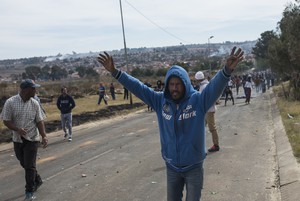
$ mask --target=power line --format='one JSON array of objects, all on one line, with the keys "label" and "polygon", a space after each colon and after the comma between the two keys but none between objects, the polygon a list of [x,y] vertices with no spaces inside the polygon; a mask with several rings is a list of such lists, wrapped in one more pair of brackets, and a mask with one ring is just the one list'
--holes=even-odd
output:
[{"label": "power line", "polygon": [[156,26],[163,31],[174,38],[175,38],[180,41],[183,42],[188,43],[190,43],[182,39],[170,32],[165,29],[156,23],[146,16],[140,11],[130,3],[126,0],[125,0],[127,4],[128,4],[137,12],[141,15],[147,20],[151,23]]}]

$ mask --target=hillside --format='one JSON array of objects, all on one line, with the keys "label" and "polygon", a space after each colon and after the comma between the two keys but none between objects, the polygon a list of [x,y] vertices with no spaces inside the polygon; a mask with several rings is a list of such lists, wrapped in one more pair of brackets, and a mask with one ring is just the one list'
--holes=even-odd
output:
[{"label": "hillside", "polygon": [[[196,61],[196,58],[203,57],[207,57],[222,56],[228,54],[233,46],[239,46],[245,51],[245,55],[250,55],[252,50],[256,43],[256,41],[246,41],[244,42],[231,42],[221,43],[201,44],[195,44],[175,46],[166,47],[144,48],[128,48],[127,55],[128,53],[128,69],[129,71],[137,67],[144,68],[158,69],[164,67],[168,67],[175,61],[188,62],[194,65]],[[72,54],[65,54],[67,55],[58,54],[55,56],[26,58],[6,60],[0,60],[0,81],[20,80],[22,72],[25,72],[25,68],[29,66],[36,66],[41,68],[47,66],[51,67],[56,66],[65,69],[69,72],[75,72],[76,68],[80,67],[91,68],[95,69],[100,75],[103,73],[96,59],[98,52],[78,53],[73,52]],[[110,52],[113,56],[118,67],[125,67],[124,49],[111,51]]]}]

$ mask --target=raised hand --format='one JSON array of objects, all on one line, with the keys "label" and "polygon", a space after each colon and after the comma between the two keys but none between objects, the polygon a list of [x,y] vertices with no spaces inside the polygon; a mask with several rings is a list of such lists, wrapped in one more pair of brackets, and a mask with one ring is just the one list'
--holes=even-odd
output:
[{"label": "raised hand", "polygon": [[98,62],[102,64],[107,71],[111,72],[111,73],[115,71],[116,69],[114,65],[114,62],[112,56],[110,55],[106,52],[103,53],[105,54],[99,54],[99,56],[97,58]]},{"label": "raised hand", "polygon": [[227,58],[226,63],[226,67],[231,70],[234,70],[239,62],[243,60],[243,57],[244,53],[241,49],[240,47],[236,52],[236,47],[233,47],[233,48],[229,57]]}]

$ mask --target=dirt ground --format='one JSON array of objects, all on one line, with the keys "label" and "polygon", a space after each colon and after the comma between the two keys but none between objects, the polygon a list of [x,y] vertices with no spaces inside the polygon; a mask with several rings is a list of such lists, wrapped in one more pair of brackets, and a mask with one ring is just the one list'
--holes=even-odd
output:
[{"label": "dirt ground", "polygon": [[[83,113],[79,115],[73,115],[73,126],[77,126],[87,122],[90,122],[98,120],[105,119],[121,114],[125,113],[129,110],[133,110],[144,106],[146,104],[142,103],[133,103],[133,105],[127,104],[108,106],[107,108],[98,110],[99,111],[89,112]],[[61,122],[60,120],[48,121],[46,119],[45,123],[46,133],[57,131],[61,129]],[[6,130],[0,130],[1,134],[0,135],[0,143],[9,142],[11,142],[12,138],[12,135],[10,130],[8,129],[4,129]]]}]

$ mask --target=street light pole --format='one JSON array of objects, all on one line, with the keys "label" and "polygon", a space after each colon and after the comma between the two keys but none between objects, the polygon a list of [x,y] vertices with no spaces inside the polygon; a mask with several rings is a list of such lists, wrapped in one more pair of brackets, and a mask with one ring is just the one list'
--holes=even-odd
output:
[{"label": "street light pole", "polygon": [[[123,18],[122,5],[121,0],[119,0],[120,6],[121,19],[122,25],[123,38],[124,44],[125,58],[126,66],[126,70],[128,73],[128,63],[127,50],[125,37],[124,24]],[[131,107],[133,105],[132,96],[131,92],[129,90],[130,103]]]},{"label": "street light pole", "polygon": [[210,39],[211,39],[215,36],[210,36],[208,39],[208,55],[209,69],[210,69],[209,71],[210,77],[212,73],[210,59],[209,60],[210,50]]}]

